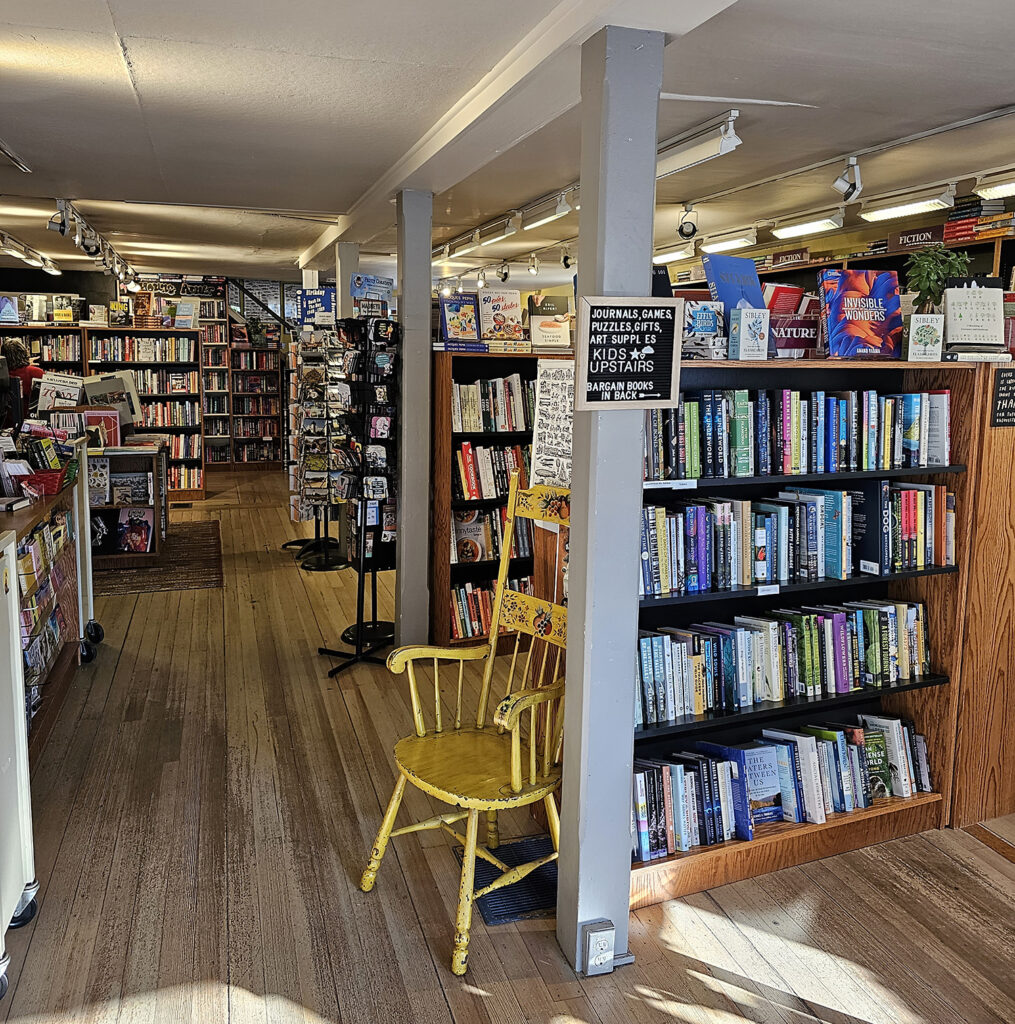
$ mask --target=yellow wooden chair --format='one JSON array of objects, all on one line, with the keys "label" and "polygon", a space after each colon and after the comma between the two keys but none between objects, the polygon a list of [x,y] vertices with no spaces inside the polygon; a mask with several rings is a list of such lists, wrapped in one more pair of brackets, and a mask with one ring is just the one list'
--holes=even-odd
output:
[{"label": "yellow wooden chair", "polygon": [[[511,478],[500,564],[492,611],[492,626],[488,641],[479,646],[446,648],[426,646],[407,646],[391,652],[386,663],[393,673],[407,672],[416,733],[397,742],[394,753],[399,774],[360,884],[364,893],[372,889],[390,837],[423,830],[443,829],[464,846],[451,971],[465,974],[473,903],[481,895],[514,883],[557,857],[559,818],[553,795],[559,784],[563,721],[562,659],[566,642],[566,608],[505,588],[516,516],[569,526],[570,492],[543,486],[520,490],[516,472]],[[497,811],[528,806],[544,800],[554,853],[511,869],[490,851],[498,846]],[[406,783],[458,809],[397,829],[393,828]],[[466,662],[485,662],[475,720],[462,715]],[[433,669],[433,727],[428,727],[417,669],[421,662]],[[479,856],[503,872],[495,881],[478,891],[474,887],[475,858]],[[488,704],[496,669],[506,664],[505,695],[488,723]],[[457,663],[447,694],[441,692],[441,662]],[[486,814],[487,846],[477,844],[480,811]],[[505,635],[515,640],[501,645],[509,649],[498,658],[498,645]],[[467,818],[465,836],[452,826]],[[532,638],[527,651],[520,650],[524,636]]]}]

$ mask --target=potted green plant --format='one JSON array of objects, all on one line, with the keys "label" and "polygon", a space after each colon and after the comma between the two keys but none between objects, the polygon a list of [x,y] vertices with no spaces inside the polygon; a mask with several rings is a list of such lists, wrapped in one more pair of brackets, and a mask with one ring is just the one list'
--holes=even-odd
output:
[{"label": "potted green plant", "polygon": [[904,333],[906,359],[913,361],[935,361],[941,359],[945,320],[941,307],[947,280],[952,277],[961,277],[967,274],[970,262],[969,253],[950,249],[940,243],[922,248],[910,254],[907,260],[907,291],[916,293],[913,314],[905,318]]},{"label": "potted green plant", "polygon": [[914,312],[922,314],[940,312],[944,289],[948,278],[966,276],[971,258],[967,252],[949,249],[940,243],[924,247],[910,254],[906,262],[907,290],[918,292]]}]

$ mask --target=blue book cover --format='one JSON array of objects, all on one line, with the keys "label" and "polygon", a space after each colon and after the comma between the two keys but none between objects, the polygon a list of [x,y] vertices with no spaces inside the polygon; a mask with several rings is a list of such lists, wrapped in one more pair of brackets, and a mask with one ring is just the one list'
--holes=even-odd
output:
[{"label": "blue book cover", "polygon": [[838,472],[838,406],[837,399],[829,397],[825,400],[826,412],[826,466],[828,472],[833,473]]},{"label": "blue book cover", "polygon": [[920,419],[921,409],[921,397],[919,393],[908,393],[901,396],[903,409],[903,464],[907,467],[919,466]]},{"label": "blue book cover", "polygon": [[779,782],[782,799],[782,819],[786,821],[798,823],[804,821],[804,816],[802,810],[802,803],[798,798],[793,745],[775,740],[759,740],[760,745],[771,746],[776,752],[779,775]]},{"label": "blue book cover", "polygon": [[755,742],[745,745],[748,779],[752,817],[755,825],[783,820],[782,801],[777,754],[772,747]]},{"label": "blue book cover", "polygon": [[647,725],[656,725],[659,720],[656,709],[654,669],[651,639],[650,635],[643,635],[639,639],[641,678],[643,697],[644,718]]},{"label": "blue book cover", "polygon": [[708,742],[697,742],[695,748],[705,754],[733,764],[732,780],[734,819],[734,833],[737,838],[751,841],[754,837],[754,821],[751,811],[750,793],[748,779],[748,770],[746,752],[743,747],[734,747]]},{"label": "blue book cover", "polygon": [[775,516],[766,514],[763,518],[768,556],[765,565],[767,582],[774,582],[776,577],[776,569],[778,554],[775,541],[776,535]]},{"label": "blue book cover", "polygon": [[849,455],[850,433],[848,403],[846,399],[838,399],[838,441],[839,449],[837,458],[839,469],[845,472],[849,467]]},{"label": "blue book cover", "polygon": [[707,522],[706,510],[704,506],[695,506],[694,511],[696,522],[697,564],[698,572],[698,592],[711,591],[711,579],[708,571],[709,567],[708,551]]},{"label": "blue book cover", "polygon": [[692,505],[683,512],[685,535],[685,543],[684,547],[685,559],[685,589],[688,594],[696,593],[700,591],[699,575],[697,553],[697,518],[695,509]]},{"label": "blue book cover", "polygon": [[[762,309],[766,308],[757,268],[753,259],[708,253],[701,259],[712,299],[723,302],[725,328],[729,337],[731,310],[738,308],[749,308]],[[769,345],[771,351],[771,339]]]},{"label": "blue book cover", "polygon": [[737,683],[735,643],[731,628],[712,625],[698,625],[694,628],[710,634],[718,650],[719,690],[720,707],[728,711],[738,708],[738,696],[739,692]]}]

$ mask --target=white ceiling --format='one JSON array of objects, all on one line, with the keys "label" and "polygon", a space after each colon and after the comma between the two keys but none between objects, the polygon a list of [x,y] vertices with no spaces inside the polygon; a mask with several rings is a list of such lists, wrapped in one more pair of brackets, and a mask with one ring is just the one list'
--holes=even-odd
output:
[{"label": "white ceiling", "polygon": [[[68,267],[76,265],[71,245],[44,227],[55,195],[73,198],[95,227],[140,268],[296,278],[298,255],[313,252],[309,266],[333,267],[330,243],[342,236],[363,242],[369,271],[392,272],[393,188],[435,188],[435,240],[441,241],[577,180],[579,151],[577,58],[580,42],[605,22],[666,30],[665,91],[729,99],[663,102],[659,137],[666,138],[733,104],[743,111],[736,128],[744,143],[736,152],[659,182],[656,242],[671,240],[679,203],[734,190],[699,206],[702,233],[836,204],[833,166],[787,177],[792,170],[1002,107],[1013,100],[1009,68],[1015,33],[1002,0],[969,0],[960,7],[914,0],[810,0],[691,0],[677,5],[665,0],[378,0],[370,5],[320,0],[178,0],[167,7],[144,0],[5,0],[0,9],[0,138],[33,168],[29,176],[0,163],[0,226]],[[1011,116],[862,159],[866,195],[1014,163]],[[578,233],[574,215],[484,251],[491,261],[526,258],[529,252]],[[565,277],[557,250],[542,257],[551,277]],[[482,261],[468,257],[441,272],[459,272]],[[814,105],[782,106],[735,102],[751,99]],[[22,197],[44,198],[35,217]],[[775,175],[776,183],[746,187]]]}]

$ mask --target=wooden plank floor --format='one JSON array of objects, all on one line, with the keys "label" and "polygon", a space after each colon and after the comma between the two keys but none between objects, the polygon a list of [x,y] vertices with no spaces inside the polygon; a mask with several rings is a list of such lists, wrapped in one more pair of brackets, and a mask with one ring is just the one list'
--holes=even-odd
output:
[{"label": "wooden plank floor", "polygon": [[[373,894],[359,893],[357,881],[394,776],[389,750],[411,723],[403,682],[367,665],[329,681],[317,645],[334,642],[353,616],[353,573],[302,574],[279,544],[298,534],[286,518],[282,474],[209,473],[212,497],[174,516],[221,520],[226,588],[103,598],[97,611],[107,635],[96,662],[80,671],[33,777],[41,911],[30,927],[8,934],[11,991],[0,1007],[0,1020],[24,1022],[348,1022],[358,1024],[682,1022],[881,1022],[899,1024],[1015,1021],[1015,864],[967,832],[933,832],[639,911],[631,918],[635,964],[602,979],[579,980],[566,965],[547,921],[485,929],[477,914],[467,978],[457,980],[448,970],[458,871],[452,849],[439,834],[393,842]],[[409,790],[402,818],[432,814],[430,800]],[[528,820],[516,816],[501,823],[506,837],[529,830]]]}]

